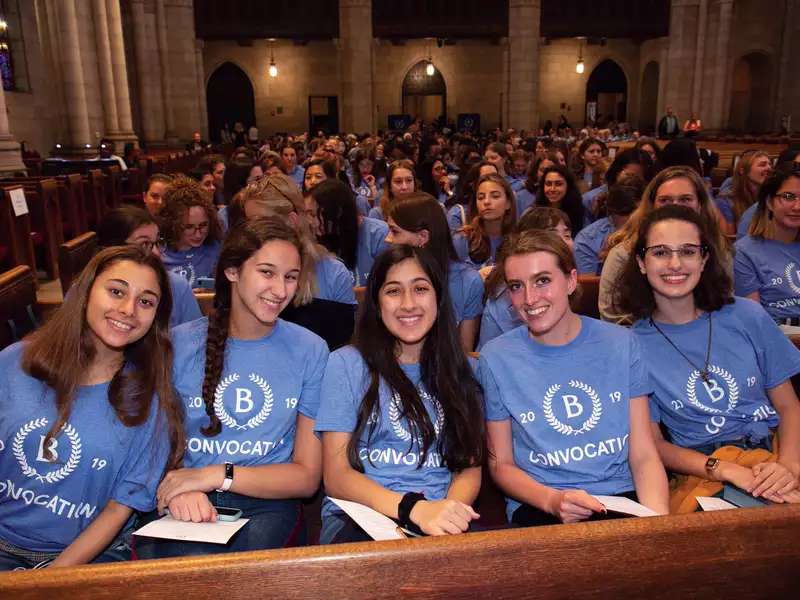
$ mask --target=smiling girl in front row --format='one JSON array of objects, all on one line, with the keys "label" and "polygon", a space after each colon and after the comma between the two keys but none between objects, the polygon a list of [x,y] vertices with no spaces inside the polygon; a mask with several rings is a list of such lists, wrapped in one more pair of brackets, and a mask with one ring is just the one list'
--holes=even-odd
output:
[{"label": "smiling girl in front row", "polygon": [[[436,535],[467,531],[470,522],[479,516],[470,507],[479,492],[484,449],[479,387],[459,342],[444,275],[437,261],[424,249],[399,245],[383,253],[375,263],[357,325],[354,345],[333,352],[327,365],[316,429],[323,432],[324,484],[328,495],[365,504],[410,528]],[[370,539],[327,498],[323,505],[322,544]]]},{"label": "smiling girl in front row", "polygon": [[480,355],[480,374],[485,396],[490,470],[493,478],[508,497],[507,512],[510,521],[523,526],[582,521],[606,509],[592,494],[628,496],[661,514],[668,513],[667,480],[650,431],[647,397],[651,390],[637,341],[628,330],[572,313],[568,297],[577,290],[577,273],[571,251],[554,232],[530,231],[512,235],[504,246],[498,264],[523,325],[486,344]]},{"label": "smiling girl in front row", "polygon": [[[688,207],[670,206],[649,214],[640,225],[632,255],[622,278],[624,305],[638,320],[633,330],[642,344],[655,390],[652,400],[653,432],[662,459],[669,470],[694,477],[692,484],[705,480],[716,483],[687,497],[683,486],[673,493],[673,508],[679,512],[695,510],[694,495],[712,495],[722,488],[720,482],[729,482],[746,491],[779,502],[797,498],[798,475],[800,471],[800,407],[789,377],[800,371],[800,354],[757,303],[731,296],[731,282],[720,260],[721,253],[708,222]],[[772,456],[771,432],[778,429],[781,449]],[[657,422],[665,424],[670,440],[664,440]],[[735,449],[763,449],[748,455]]]},{"label": "smiling girl in front row", "polygon": [[173,517],[185,521],[216,521],[215,505],[238,509],[251,521],[227,545],[151,540],[136,543],[139,556],[147,558],[274,548],[299,543],[303,524],[300,498],[312,496],[319,486],[322,449],[312,430],[319,400],[319,390],[328,352],[323,340],[306,329],[278,318],[309,276],[302,243],[293,229],[276,217],[254,218],[231,229],[221,251],[216,276],[215,311],[211,316],[174,328],[173,339],[176,349],[174,384],[187,408],[185,427],[188,444],[183,468],[170,471],[159,487],[157,497],[160,510],[168,507]]},{"label": "smiling girl in front row", "polygon": [[126,526],[135,510],[152,510],[156,488],[168,459],[171,466],[178,462],[184,446],[179,408],[170,380],[172,352],[168,328],[171,309],[170,284],[159,258],[134,246],[104,249],[89,262],[58,310],[36,333],[0,352],[0,438],[0,480],[0,571],[51,566],[62,566],[130,559]]}]

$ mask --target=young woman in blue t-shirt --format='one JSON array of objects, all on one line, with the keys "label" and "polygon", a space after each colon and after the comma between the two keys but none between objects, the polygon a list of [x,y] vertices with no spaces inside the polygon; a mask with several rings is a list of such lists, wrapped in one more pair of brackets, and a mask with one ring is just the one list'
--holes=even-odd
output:
[{"label": "young woman in blue t-shirt", "polygon": [[[651,403],[657,447],[666,466],[675,472],[717,482],[728,482],[752,494],[779,502],[796,497],[800,470],[800,408],[790,378],[800,371],[800,354],[759,305],[731,295],[731,282],[720,258],[725,252],[717,245],[711,224],[688,207],[670,206],[649,213],[641,223],[629,262],[623,272],[621,294],[625,308],[638,319],[633,330],[642,345],[655,389]],[[725,446],[772,449],[772,432],[780,438],[779,450],[771,462],[761,460],[752,466],[717,459],[716,450]],[[669,440],[663,438],[657,421],[665,425]]]},{"label": "young woman in blue t-shirt", "polygon": [[411,195],[402,202],[393,206],[388,218],[389,227],[386,242],[392,244],[406,244],[419,247],[426,247],[435,256],[446,276],[448,289],[452,303],[453,311],[463,348],[467,352],[474,350],[482,309],[482,302],[484,289],[482,279],[477,271],[459,260],[453,247],[452,240],[444,212],[438,202],[428,194],[420,192]]},{"label": "young woman in blue t-shirt", "polygon": [[[353,345],[332,353],[326,369],[316,427],[322,434],[325,491],[329,496],[361,503],[400,522],[404,527],[435,535],[464,532],[478,515],[470,507],[479,492],[484,449],[480,388],[458,340],[445,278],[436,259],[426,250],[409,246],[396,246],[382,254],[374,264]],[[327,498],[323,505],[322,543],[370,539]]]},{"label": "young woman in blue t-shirt", "polygon": [[101,250],[88,264],[55,314],[32,335],[0,352],[0,448],[6,450],[0,454],[0,571],[9,570],[129,559],[128,526],[134,511],[154,509],[156,488],[166,465],[177,465],[184,446],[179,407],[171,383],[172,347],[169,336],[170,287],[165,269],[157,257],[132,245]]},{"label": "young woman in blue t-shirt", "polygon": [[606,510],[594,495],[618,495],[634,498],[660,515],[668,512],[667,480],[651,432],[647,398],[651,388],[637,341],[627,329],[573,314],[568,299],[577,289],[577,274],[571,250],[553,232],[529,231],[512,235],[504,245],[499,265],[513,304],[524,324],[487,344],[480,354],[480,374],[486,405],[490,474],[508,498],[507,513],[509,520],[522,526],[582,521]]},{"label": "young woman in blue t-shirt", "polygon": [[227,545],[145,539],[137,540],[137,554],[144,558],[202,554],[283,547],[301,542],[303,525],[301,499],[313,495],[319,486],[321,467],[321,447],[312,430],[319,402],[319,390],[328,354],[324,341],[309,331],[279,318],[281,311],[293,301],[309,275],[303,244],[294,230],[279,219],[268,217],[248,220],[231,229],[221,250],[217,273],[213,315],[175,328],[172,335],[176,350],[173,383],[186,408],[185,427],[187,441],[183,467],[169,471],[157,491],[158,508],[183,521],[206,522],[217,520],[216,506],[240,509],[249,522]]}]

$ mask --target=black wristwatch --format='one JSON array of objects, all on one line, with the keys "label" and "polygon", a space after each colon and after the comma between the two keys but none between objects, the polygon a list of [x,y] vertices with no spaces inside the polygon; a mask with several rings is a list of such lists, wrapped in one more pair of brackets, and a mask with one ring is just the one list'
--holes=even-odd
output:
[{"label": "black wristwatch", "polygon": [[410,515],[415,505],[420,501],[426,500],[424,494],[416,492],[409,492],[404,495],[398,506],[398,519],[401,526],[415,533],[422,533],[419,527],[411,521]]}]

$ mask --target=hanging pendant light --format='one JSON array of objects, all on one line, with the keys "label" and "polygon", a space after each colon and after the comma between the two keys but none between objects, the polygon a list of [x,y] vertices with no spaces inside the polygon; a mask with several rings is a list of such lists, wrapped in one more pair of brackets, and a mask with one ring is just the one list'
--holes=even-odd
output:
[{"label": "hanging pendant light", "polygon": [[274,55],[274,51],[273,44],[276,39],[270,39],[270,62],[268,70],[269,76],[273,78],[277,77],[278,73],[278,69],[275,62]]},{"label": "hanging pendant light", "polygon": [[427,39],[428,49],[428,58],[426,68],[426,73],[428,76],[432,76],[435,74],[436,70],[433,64],[432,59],[430,43],[430,38]]},{"label": "hanging pendant light", "polygon": [[584,73],[585,69],[585,65],[584,61],[582,57],[582,38],[579,38],[579,54],[575,69],[576,73],[580,74]]}]

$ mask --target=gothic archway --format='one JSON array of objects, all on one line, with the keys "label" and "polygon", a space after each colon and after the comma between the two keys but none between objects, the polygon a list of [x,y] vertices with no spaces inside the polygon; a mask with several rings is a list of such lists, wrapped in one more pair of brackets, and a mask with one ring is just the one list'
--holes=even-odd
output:
[{"label": "gothic archway", "polygon": [[594,103],[594,113],[598,126],[605,126],[610,120],[625,121],[627,117],[627,79],[623,70],[616,62],[610,59],[606,59],[599,63],[593,70],[588,79],[586,87],[587,121],[590,120],[591,111],[590,103]]},{"label": "gothic archway", "polygon": [[752,52],[740,58],[734,68],[731,85],[731,100],[729,116],[729,129],[739,132],[761,133],[770,131],[772,68],[772,61],[768,55],[758,52]]},{"label": "gothic archway", "polygon": [[221,142],[220,132],[227,123],[231,132],[235,122],[241,121],[246,129],[255,122],[255,113],[254,92],[252,84],[248,76],[241,68],[230,62],[225,62],[216,69],[209,78],[206,91],[207,95],[207,107],[209,126],[209,137],[212,142]]},{"label": "gothic archway", "polygon": [[426,71],[428,62],[423,59],[410,68],[403,81],[402,88],[402,101],[403,113],[429,121],[433,121],[441,116],[446,118],[446,85],[443,77],[439,69],[435,69],[433,75],[428,75]]},{"label": "gothic archway", "polygon": [[651,61],[645,67],[642,76],[639,117],[639,128],[643,133],[654,134],[656,126],[659,85],[660,68],[656,61]]}]

